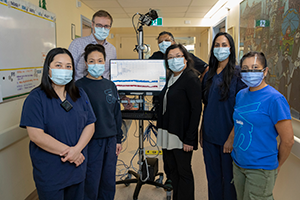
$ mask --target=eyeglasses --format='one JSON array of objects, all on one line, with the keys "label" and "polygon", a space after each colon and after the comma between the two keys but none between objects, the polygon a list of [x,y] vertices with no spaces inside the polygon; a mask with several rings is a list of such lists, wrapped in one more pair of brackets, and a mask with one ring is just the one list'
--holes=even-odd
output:
[{"label": "eyeglasses", "polygon": [[260,69],[242,69],[241,72],[262,72],[266,69],[258,70]]},{"label": "eyeglasses", "polygon": [[98,28],[102,28],[109,29],[112,27],[109,25],[96,24],[94,25]]},{"label": "eyeglasses", "polygon": [[163,42],[163,41],[168,42],[172,42],[174,40],[170,39],[167,39],[163,40],[158,40],[158,42],[159,44]]},{"label": "eyeglasses", "polygon": [[175,58],[185,57],[183,56],[185,55],[178,55],[180,54],[176,55],[175,57],[168,57],[167,59],[169,60]]},{"label": "eyeglasses", "polygon": [[260,68],[264,68],[262,66],[255,64],[253,64],[251,68],[249,67],[250,66],[244,65],[241,67],[241,71],[245,71],[243,72],[248,71],[257,72],[255,71],[260,72],[264,70],[265,69],[258,69]]}]

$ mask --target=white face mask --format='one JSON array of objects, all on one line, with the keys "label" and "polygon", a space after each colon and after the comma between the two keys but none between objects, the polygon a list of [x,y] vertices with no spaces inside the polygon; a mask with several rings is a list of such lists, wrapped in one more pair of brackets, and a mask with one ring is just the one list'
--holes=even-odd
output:
[{"label": "white face mask", "polygon": [[97,39],[102,41],[103,40],[107,38],[109,34],[110,29],[107,29],[103,27],[104,28],[96,27],[95,28],[95,32],[94,34]]},{"label": "white face mask", "polygon": [[184,67],[185,66],[184,59],[183,57],[178,57],[180,58],[173,58],[168,60],[168,64],[171,71],[172,70],[174,72],[178,72],[182,71],[182,70]]},{"label": "white face mask", "polygon": [[213,52],[218,61],[220,61],[220,62],[225,60],[226,59],[227,59],[230,54],[230,48],[228,47],[222,47],[216,48],[216,46],[213,50]]},{"label": "white face mask", "polygon": [[97,78],[103,74],[105,70],[105,64],[88,64],[88,71],[90,74],[92,76],[96,78]]},{"label": "white face mask", "polygon": [[159,48],[162,53],[165,54],[166,50],[169,46],[171,46],[172,43],[169,41],[161,41],[163,42],[159,43]]},{"label": "white face mask", "polygon": [[73,78],[72,79],[73,71],[74,70],[62,69],[51,69],[50,67],[51,73],[51,77],[49,76],[50,79],[57,85],[65,85],[69,83]]}]

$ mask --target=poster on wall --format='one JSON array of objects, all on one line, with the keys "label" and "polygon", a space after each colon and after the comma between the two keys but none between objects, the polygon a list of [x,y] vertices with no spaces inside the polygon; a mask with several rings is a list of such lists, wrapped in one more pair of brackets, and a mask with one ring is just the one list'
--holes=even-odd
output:
[{"label": "poster on wall", "polygon": [[300,0],[245,0],[240,3],[240,50],[239,54],[240,58],[249,51],[262,51],[266,56],[269,69],[269,74],[267,78],[267,83],[274,87],[284,95],[290,104],[292,116],[297,119],[300,119],[300,37],[300,26],[299,22],[300,4]]},{"label": "poster on wall", "polygon": [[41,82],[44,60],[48,51],[55,47],[56,47],[56,31],[55,24],[56,18],[55,14],[51,13],[28,2],[21,0],[0,0],[0,81],[0,102],[5,102],[27,94],[34,88],[38,86]]}]

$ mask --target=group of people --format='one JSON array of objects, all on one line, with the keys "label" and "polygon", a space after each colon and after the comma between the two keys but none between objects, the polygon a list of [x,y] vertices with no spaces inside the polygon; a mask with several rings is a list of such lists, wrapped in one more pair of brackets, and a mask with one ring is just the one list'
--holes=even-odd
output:
[{"label": "group of people", "polygon": [[[194,200],[194,180],[191,162],[193,151],[198,149],[198,145],[202,146],[208,184],[209,200],[228,200],[273,199],[272,191],[280,168],[289,155],[293,142],[293,133],[289,106],[284,96],[266,83],[265,78],[268,72],[267,62],[263,52],[252,52],[245,54],[237,66],[234,41],[228,33],[221,32],[216,35],[212,43],[208,65],[200,59],[187,51],[183,45],[176,43],[172,33],[164,31],[157,38],[160,51],[154,53],[149,59],[164,59],[167,72],[166,85],[158,97],[157,143],[163,150],[164,169],[167,176],[166,184],[173,189],[173,200]],[[93,30],[90,36],[76,39],[71,43],[69,49],[57,48],[50,50],[45,59],[41,84],[30,93],[24,102],[20,126],[26,128],[30,139],[30,154],[33,166],[33,174],[40,200],[74,199],[90,199],[113,200],[115,192],[115,176],[117,157],[122,149],[121,141],[123,133],[121,129],[122,121],[119,99],[116,87],[109,79],[109,59],[116,59],[116,48],[105,40],[114,21],[108,12],[101,10],[94,14],[92,21]],[[200,129],[199,127],[203,102],[204,107]],[[280,140],[278,148],[276,138],[279,134]]]},{"label": "group of people", "polygon": [[[228,33],[220,32],[215,37],[212,43],[208,67],[200,76],[190,55],[182,45],[170,43],[166,49],[167,37],[163,42],[158,37],[162,53],[166,48],[164,57],[168,73],[167,82],[159,97],[158,134],[157,139],[158,145],[162,147],[164,164],[167,168],[167,175],[173,187],[173,200],[185,199],[194,200],[194,181],[191,163],[193,150],[197,149],[199,141],[202,148],[208,184],[208,195],[210,200],[266,200],[273,199],[273,190],[278,171],[289,155],[294,139],[289,105],[283,95],[265,82],[268,71],[267,62],[265,56],[262,52],[250,52],[243,56],[239,65],[236,65],[236,53],[233,39]],[[204,105],[204,109],[201,122],[200,131],[198,128],[202,109],[201,101]],[[281,139],[277,147],[277,135]],[[198,130],[200,137],[198,141]]]},{"label": "group of people", "polygon": [[30,154],[33,166],[33,175],[40,200],[56,200],[60,199],[73,200],[94,200],[98,199],[109,200],[114,199],[115,191],[115,178],[117,157],[122,149],[121,141],[123,136],[121,128],[122,119],[117,89],[114,83],[109,80],[109,67],[108,60],[116,58],[116,48],[106,41],[113,19],[108,12],[101,10],[94,14],[92,21],[93,33],[89,36],[77,39],[72,42],[68,50],[63,48],[55,48],[49,51],[45,59],[41,84],[30,92],[24,103],[21,118],[20,126],[26,128],[30,139]]}]

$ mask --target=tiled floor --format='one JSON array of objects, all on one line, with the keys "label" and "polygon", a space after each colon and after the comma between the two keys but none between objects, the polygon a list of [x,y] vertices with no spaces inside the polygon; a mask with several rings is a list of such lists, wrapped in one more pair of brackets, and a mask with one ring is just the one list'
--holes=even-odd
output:
[{"label": "tiled floor", "polygon": [[[200,146],[198,150],[194,151],[192,163],[193,170],[194,174],[195,184],[195,200],[207,200],[207,183],[206,179],[205,168],[203,160],[202,150]],[[126,165],[130,165],[130,161],[136,151],[138,147],[139,142],[137,137],[138,135],[138,121],[133,121],[128,133],[127,141],[123,145],[123,149],[127,149],[120,154],[119,159],[123,161]],[[149,185],[143,185],[139,194],[138,199],[141,200],[166,200],[166,193],[164,189]],[[116,190],[115,200],[133,200],[133,194],[136,184],[132,183],[127,187],[124,185],[117,185]],[[145,150],[157,150],[157,148],[150,145],[148,141],[145,141],[144,144]],[[163,172],[163,164],[161,155],[158,156],[159,162],[159,172]],[[125,167],[119,165],[117,171],[120,174],[124,173]],[[132,162],[134,167],[138,168],[137,162],[139,157],[137,155]],[[156,141],[155,135],[151,134],[152,138]],[[118,164],[123,162],[119,161]],[[147,125],[145,122],[145,127]],[[152,154],[148,156],[153,156]]]}]

